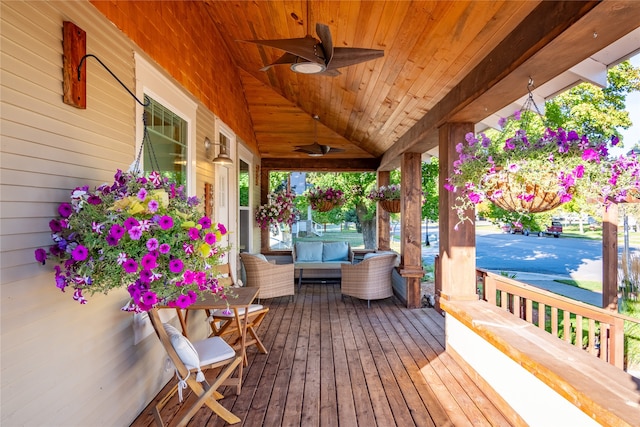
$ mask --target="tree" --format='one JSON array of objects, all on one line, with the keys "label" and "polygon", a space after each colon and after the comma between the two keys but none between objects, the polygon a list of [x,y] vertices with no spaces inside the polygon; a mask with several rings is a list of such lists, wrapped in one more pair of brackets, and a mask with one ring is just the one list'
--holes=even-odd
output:
[{"label": "tree", "polygon": [[[364,247],[368,249],[372,249],[376,248],[376,203],[366,197],[372,188],[377,187],[376,174],[372,172],[352,172],[348,173],[308,173],[307,180],[314,185],[324,188],[331,187],[342,190],[346,196],[346,202],[342,207],[333,210],[341,213],[340,219],[345,218],[344,214],[351,210],[355,210],[356,215],[362,231]],[[391,172],[391,183],[399,183],[400,172],[396,170]]]},{"label": "tree", "polygon": [[429,237],[428,222],[437,220],[439,213],[438,182],[439,167],[437,158],[433,157],[429,162],[422,162],[421,168],[422,184],[423,197],[422,214],[421,218],[425,219],[426,227],[425,246],[430,246]]},{"label": "tree", "polygon": [[546,102],[545,107],[546,112],[545,116],[547,124],[552,126],[575,129],[593,139],[601,138],[606,139],[614,135],[621,137],[620,130],[629,128],[632,124],[627,111],[625,102],[628,94],[635,91],[640,91],[640,68],[633,67],[628,60],[608,70],[608,87],[600,88],[590,83],[582,83]]}]

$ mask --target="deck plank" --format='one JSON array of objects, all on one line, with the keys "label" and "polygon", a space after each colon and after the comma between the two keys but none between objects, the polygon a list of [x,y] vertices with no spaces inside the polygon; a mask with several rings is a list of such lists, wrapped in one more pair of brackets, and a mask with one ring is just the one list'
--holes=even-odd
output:
[{"label": "deck plank", "polygon": [[[396,297],[372,302],[369,309],[365,301],[349,297],[341,298],[339,284],[309,284],[304,285],[293,301],[286,297],[260,301],[271,310],[257,331],[269,353],[259,353],[254,345],[247,352],[249,365],[245,367],[242,391],[238,397],[231,388],[221,389],[226,397],[219,402],[243,420],[235,426],[302,426],[306,427],[333,426],[387,427],[396,426],[510,426],[506,419],[451,356],[445,352],[444,318],[433,309],[406,309]],[[224,421],[203,407],[188,426],[225,426]],[[155,425],[150,410],[158,396],[130,426],[137,427]],[[175,398],[162,412],[163,419],[170,420],[173,414],[181,405]],[[174,383],[173,378],[160,393],[161,398]],[[208,372],[207,377],[214,376],[215,372]]]}]

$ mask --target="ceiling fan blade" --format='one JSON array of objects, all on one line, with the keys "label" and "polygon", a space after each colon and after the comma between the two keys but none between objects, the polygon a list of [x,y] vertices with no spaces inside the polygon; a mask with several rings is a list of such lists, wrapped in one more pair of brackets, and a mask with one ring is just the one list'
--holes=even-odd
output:
[{"label": "ceiling fan blade", "polygon": [[310,62],[321,63],[325,63],[324,53],[321,47],[319,50],[316,46],[320,45],[320,41],[311,36],[307,36],[302,38],[267,40],[243,40],[241,41],[262,45],[268,46],[285,51],[305,59]]},{"label": "ceiling fan blade", "polygon": [[308,145],[301,146],[297,146],[294,150],[296,152],[302,152],[308,154],[312,156],[322,156],[327,154],[331,152],[336,152],[336,153],[345,151],[344,149],[334,148],[330,146],[326,145],[322,145],[316,142],[316,143]]},{"label": "ceiling fan blade", "polygon": [[301,58],[300,57],[287,52],[275,61],[272,63],[260,69],[260,71],[266,71],[273,66],[277,65],[286,64],[291,64],[301,62]]},{"label": "ceiling fan blade", "polygon": [[295,150],[293,151],[298,152],[302,152],[308,154],[312,154],[319,155],[326,154],[322,152],[322,147],[319,143],[315,143],[313,144],[300,146],[296,146]]},{"label": "ceiling fan blade", "polygon": [[320,39],[324,53],[325,59],[325,64],[327,65],[330,63],[334,53],[334,48],[331,33],[329,28],[326,24],[318,23],[316,25],[316,32]]},{"label": "ceiling fan blade", "polygon": [[335,69],[328,69],[322,72],[316,74],[318,75],[322,75],[327,76],[334,77],[338,76],[342,74],[341,72]]},{"label": "ceiling fan blade", "polygon": [[340,68],[379,58],[384,56],[384,51],[382,50],[359,48],[341,48],[339,47],[334,49],[332,60],[327,66],[328,69],[333,69]]}]

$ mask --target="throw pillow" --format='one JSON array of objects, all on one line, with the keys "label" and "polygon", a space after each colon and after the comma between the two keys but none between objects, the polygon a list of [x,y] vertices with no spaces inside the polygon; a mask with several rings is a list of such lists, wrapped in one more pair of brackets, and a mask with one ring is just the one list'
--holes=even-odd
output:
[{"label": "throw pillow", "polygon": [[349,246],[347,242],[325,242],[323,245],[322,261],[349,261]]},{"label": "throw pillow", "polygon": [[176,328],[172,325],[164,322],[163,326],[175,351],[180,359],[188,369],[199,369],[200,365],[199,357],[197,352],[190,341]]},{"label": "throw pillow", "polygon": [[323,242],[296,242],[296,261],[303,262],[322,262]]}]

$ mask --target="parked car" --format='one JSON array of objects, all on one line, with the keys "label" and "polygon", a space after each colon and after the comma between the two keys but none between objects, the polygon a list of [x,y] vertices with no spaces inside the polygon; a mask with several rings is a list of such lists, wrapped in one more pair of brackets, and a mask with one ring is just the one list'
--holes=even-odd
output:
[{"label": "parked car", "polygon": [[557,221],[552,221],[551,225],[547,227],[546,231],[545,232],[546,235],[553,235],[554,238],[559,238],[561,233],[563,232],[563,227],[561,222]]}]

